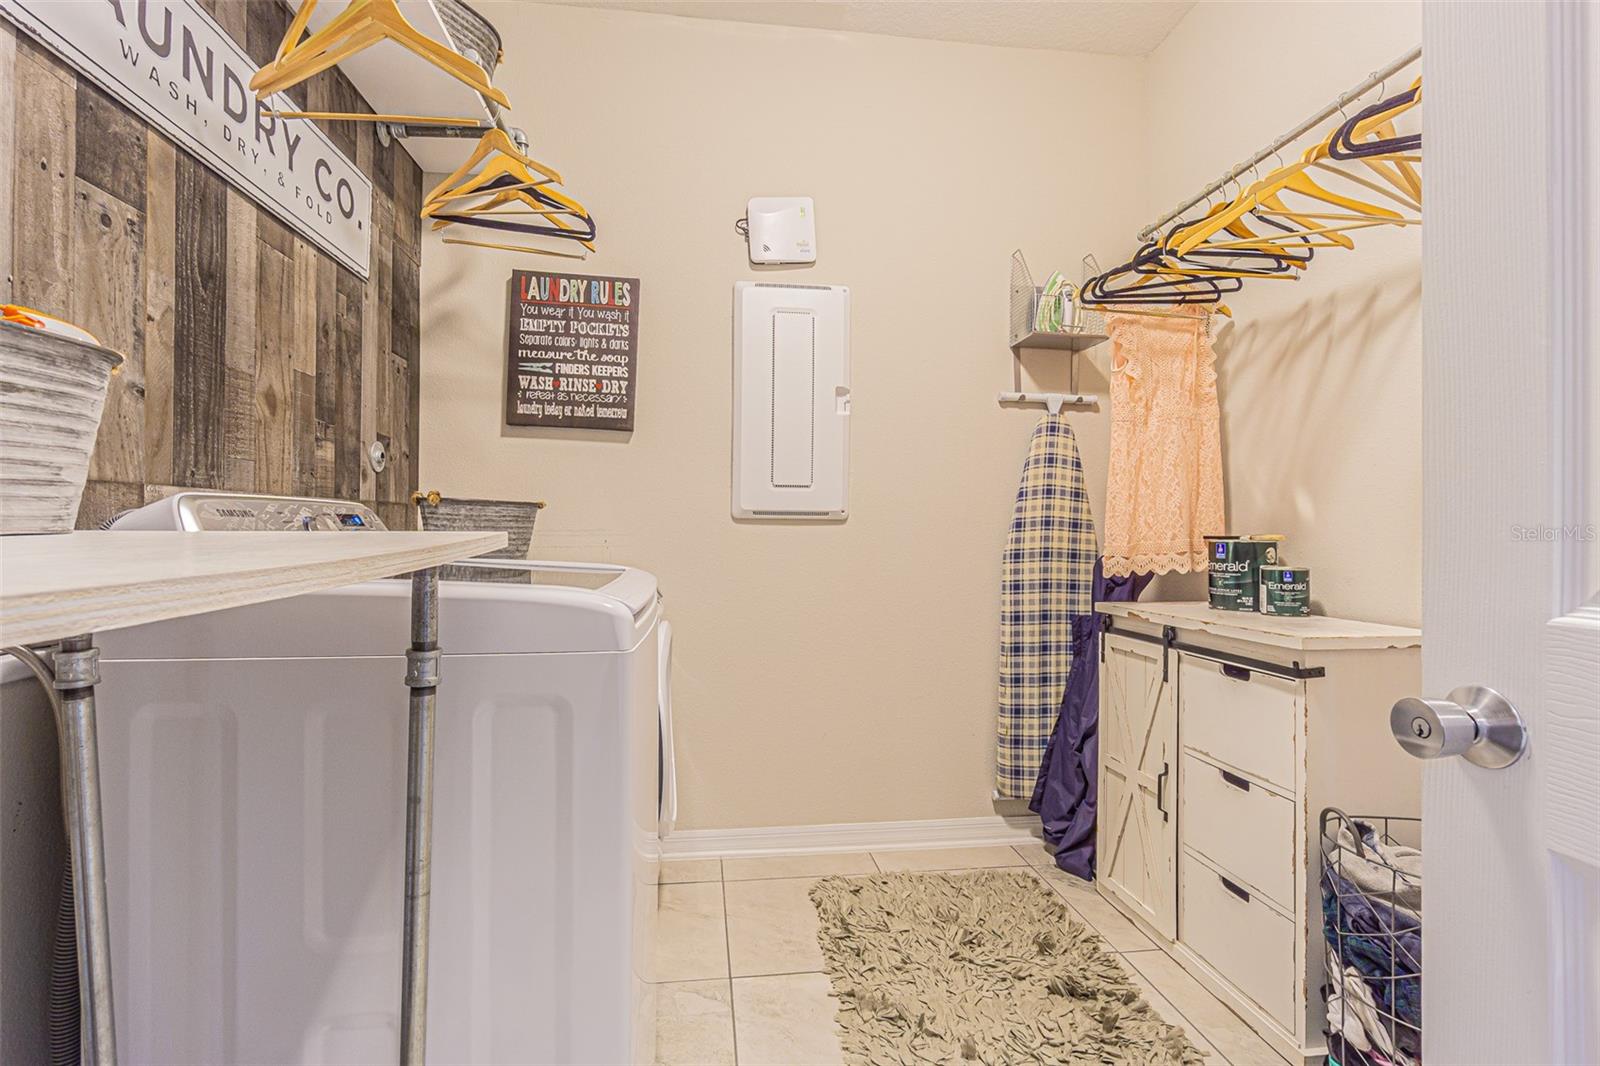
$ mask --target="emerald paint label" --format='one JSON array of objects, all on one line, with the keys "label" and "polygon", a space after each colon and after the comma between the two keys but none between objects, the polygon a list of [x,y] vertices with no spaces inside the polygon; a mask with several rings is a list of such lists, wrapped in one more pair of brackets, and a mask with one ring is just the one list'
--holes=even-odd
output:
[{"label": "emerald paint label", "polygon": [[1213,609],[1239,611],[1256,611],[1258,607],[1258,583],[1262,549],[1272,547],[1275,559],[1275,546],[1239,538],[1207,538],[1209,603]]},{"label": "emerald paint label", "polygon": [[1310,615],[1309,570],[1303,567],[1263,566],[1260,570],[1260,610],[1262,614],[1285,616],[1303,616]]}]

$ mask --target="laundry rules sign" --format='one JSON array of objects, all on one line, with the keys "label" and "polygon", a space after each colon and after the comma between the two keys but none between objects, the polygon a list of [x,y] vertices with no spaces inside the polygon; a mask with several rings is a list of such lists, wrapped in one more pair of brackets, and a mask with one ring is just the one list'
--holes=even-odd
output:
[{"label": "laundry rules sign", "polygon": [[559,274],[535,271],[514,271],[511,281],[506,417],[509,425],[631,431],[634,425],[639,279]]},{"label": "laundry rules sign", "polygon": [[311,121],[277,118],[271,111],[296,108],[281,92],[261,102],[247,86],[257,64],[195,0],[0,0],[0,13],[291,227],[364,279],[369,270],[371,183]]}]

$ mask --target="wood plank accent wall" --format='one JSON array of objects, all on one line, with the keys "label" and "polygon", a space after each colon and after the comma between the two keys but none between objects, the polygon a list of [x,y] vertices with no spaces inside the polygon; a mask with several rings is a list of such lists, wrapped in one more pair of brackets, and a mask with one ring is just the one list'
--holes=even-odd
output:
[{"label": "wood plank accent wall", "polygon": [[[409,496],[416,486],[421,170],[401,147],[380,145],[370,123],[318,123],[373,182],[371,269],[365,282],[302,239],[225,181],[4,20],[0,20],[0,302],[22,303],[77,322],[128,357],[123,372],[113,379],[77,524],[82,529],[181,487],[358,498],[373,506],[393,529],[415,527]],[[221,24],[260,63],[271,57],[288,25],[289,9],[267,0],[201,0]],[[292,91],[298,103],[316,110],[371,111],[342,72],[331,69]],[[365,456],[375,438],[388,448],[388,467],[374,475]]]}]

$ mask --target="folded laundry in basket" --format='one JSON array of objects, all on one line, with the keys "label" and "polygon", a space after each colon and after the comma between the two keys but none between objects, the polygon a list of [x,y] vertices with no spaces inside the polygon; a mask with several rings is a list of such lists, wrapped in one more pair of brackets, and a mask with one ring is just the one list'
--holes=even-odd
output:
[{"label": "folded laundry in basket", "polygon": [[1355,824],[1362,838],[1358,844],[1347,824],[1341,824],[1338,831],[1339,873],[1369,897],[1376,896],[1410,913],[1413,919],[1420,915],[1422,903],[1422,862],[1420,849],[1385,842],[1370,823],[1357,820]]}]

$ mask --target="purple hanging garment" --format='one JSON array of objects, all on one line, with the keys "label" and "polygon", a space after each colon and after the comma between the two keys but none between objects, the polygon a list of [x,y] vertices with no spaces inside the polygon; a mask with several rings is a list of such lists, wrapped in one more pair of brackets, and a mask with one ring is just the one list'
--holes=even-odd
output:
[{"label": "purple hanging garment", "polygon": [[[1072,666],[1058,719],[1047,746],[1030,803],[1030,810],[1040,815],[1046,840],[1054,849],[1058,868],[1090,881],[1095,871],[1095,822],[1097,801],[1099,624],[1094,611],[1072,617]],[[1100,560],[1096,560],[1093,580],[1094,602],[1134,601],[1153,578],[1149,573],[1105,578]]]}]

